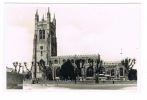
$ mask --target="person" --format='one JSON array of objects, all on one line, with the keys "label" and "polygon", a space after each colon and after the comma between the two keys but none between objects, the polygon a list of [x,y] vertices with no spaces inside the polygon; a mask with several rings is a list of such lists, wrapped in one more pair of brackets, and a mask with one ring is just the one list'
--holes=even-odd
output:
[{"label": "person", "polygon": [[113,81],[113,85],[114,83],[114,78],[112,79]]}]

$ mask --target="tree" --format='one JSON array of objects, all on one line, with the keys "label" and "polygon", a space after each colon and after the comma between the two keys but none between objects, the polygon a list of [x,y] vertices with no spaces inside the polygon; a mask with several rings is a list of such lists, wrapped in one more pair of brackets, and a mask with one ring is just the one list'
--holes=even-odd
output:
[{"label": "tree", "polygon": [[96,83],[99,83],[99,75],[100,69],[102,66],[103,61],[101,60],[100,59],[100,55],[98,55],[97,63],[96,68]]},{"label": "tree", "polygon": [[[43,75],[44,79],[53,80],[52,76],[52,72],[48,66],[48,69],[45,65],[45,60],[44,62],[41,58],[40,62],[37,62],[39,67],[39,70],[43,72]],[[50,64],[49,63],[50,67],[52,66],[51,62],[49,62]]]},{"label": "tree", "polygon": [[76,72],[76,78],[78,75],[78,80],[80,75],[80,78],[82,75],[82,81],[84,78],[84,73],[85,75],[84,71],[84,67],[85,61],[84,59],[78,59],[75,61],[76,67],[77,65]]},{"label": "tree", "polygon": [[78,76],[79,79],[79,76],[81,76],[80,63],[80,59],[76,59],[78,60],[75,60],[76,70],[76,78]]},{"label": "tree", "polygon": [[131,69],[130,71],[129,69],[128,78],[130,80],[137,80],[137,70],[135,69]]},{"label": "tree", "polygon": [[69,59],[61,66],[60,75],[61,75],[61,79],[66,80],[71,79],[69,80],[74,80],[75,79],[74,68],[74,67]]},{"label": "tree", "polygon": [[136,64],[136,59],[132,59],[128,58],[130,59],[127,58],[123,60],[122,59],[121,63],[125,68],[126,81],[127,79],[128,81],[128,77],[129,71],[133,69],[135,62]]},{"label": "tree", "polygon": [[17,72],[17,68],[18,62],[13,62],[14,67],[15,69],[16,74]]},{"label": "tree", "polygon": [[24,76],[25,79],[30,79],[31,77],[29,72],[27,72]]},{"label": "tree", "polygon": [[27,67],[27,63],[25,62],[24,61],[24,65],[27,70],[27,72],[24,76],[24,78],[29,79],[31,79],[32,75],[32,71],[31,73],[32,67],[31,67],[30,71]]},{"label": "tree", "polygon": [[20,62],[19,64],[19,68],[18,73],[20,73],[20,68],[22,67]]},{"label": "tree", "polygon": [[[15,71],[16,73],[20,73],[20,68],[22,67],[21,63],[15,62],[13,62],[14,68],[15,66]],[[17,72],[17,67],[19,64],[19,68]]]}]

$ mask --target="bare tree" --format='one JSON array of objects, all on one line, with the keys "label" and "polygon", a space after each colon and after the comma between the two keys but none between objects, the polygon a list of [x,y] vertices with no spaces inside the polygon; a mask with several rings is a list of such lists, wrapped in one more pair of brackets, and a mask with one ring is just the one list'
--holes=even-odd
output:
[{"label": "bare tree", "polygon": [[17,70],[18,62],[13,62],[14,67],[15,69],[16,74],[17,72]]},{"label": "bare tree", "polygon": [[[39,67],[39,70],[43,72],[44,79],[47,79],[45,78],[53,80],[52,79],[51,77],[53,77],[49,75],[53,75],[48,72],[49,68],[48,69],[45,65],[45,62],[42,60],[39,61],[41,62],[37,62]],[[52,66],[52,62],[50,60],[49,62],[49,66],[51,67]]]},{"label": "bare tree", "polygon": [[134,66],[136,62],[136,59],[132,59],[128,58],[130,59],[127,58],[123,60],[122,59],[121,64],[125,66],[125,72],[126,78],[128,81],[128,76],[129,72]]},{"label": "bare tree", "polygon": [[20,73],[20,69],[22,66],[20,62],[19,64],[19,68],[18,73]]},{"label": "bare tree", "polygon": [[102,66],[103,61],[101,60],[100,59],[100,55],[98,55],[98,57],[96,67],[96,83],[99,83],[99,73],[100,69]]},{"label": "bare tree", "polygon": [[[29,80],[31,78],[32,74],[31,69],[32,71],[32,66],[30,70],[27,68],[27,64],[28,63],[24,62],[24,65],[27,70],[27,72],[26,76],[28,76]],[[32,65],[33,67],[33,63],[32,61]]]},{"label": "bare tree", "polygon": [[[22,67],[21,63],[15,62],[13,62],[13,64],[15,68],[15,73],[20,73],[20,68]],[[18,72],[17,70],[17,66],[19,66]]]}]

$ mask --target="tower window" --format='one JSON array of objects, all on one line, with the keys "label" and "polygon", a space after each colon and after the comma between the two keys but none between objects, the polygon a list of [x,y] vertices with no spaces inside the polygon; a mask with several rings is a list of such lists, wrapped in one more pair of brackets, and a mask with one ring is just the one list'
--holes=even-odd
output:
[{"label": "tower window", "polygon": [[43,56],[43,52],[41,50],[41,56]]},{"label": "tower window", "polygon": [[40,49],[43,50],[43,46],[40,46]]},{"label": "tower window", "polygon": [[39,30],[39,39],[45,39],[45,30]]},{"label": "tower window", "polygon": [[58,60],[55,60],[54,63],[57,64],[58,64]]},{"label": "tower window", "polygon": [[43,30],[43,39],[45,39],[45,30]]},{"label": "tower window", "polygon": [[42,39],[42,32],[43,31],[39,30],[39,38]]}]

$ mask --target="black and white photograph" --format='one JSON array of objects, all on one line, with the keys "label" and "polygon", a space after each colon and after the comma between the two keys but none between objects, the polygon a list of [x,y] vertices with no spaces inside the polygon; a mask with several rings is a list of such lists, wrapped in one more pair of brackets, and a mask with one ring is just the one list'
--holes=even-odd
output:
[{"label": "black and white photograph", "polygon": [[112,3],[108,4],[103,3],[89,4],[50,4],[9,3],[5,3],[4,6],[4,66],[6,75],[5,80],[5,90],[26,90],[35,91],[39,90],[46,91],[59,91],[66,90],[70,91],[75,90],[123,90],[138,91],[138,77],[141,66],[140,59],[141,61],[141,4],[137,3],[131,4],[124,3],[124,4],[119,3],[114,4]]}]

